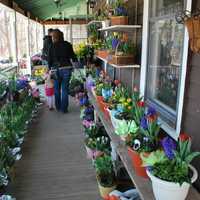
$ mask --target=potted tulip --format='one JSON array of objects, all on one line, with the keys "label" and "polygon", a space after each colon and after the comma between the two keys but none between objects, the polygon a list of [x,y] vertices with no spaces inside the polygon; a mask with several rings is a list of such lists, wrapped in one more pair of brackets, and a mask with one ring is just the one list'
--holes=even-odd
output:
[{"label": "potted tulip", "polygon": [[130,158],[131,156],[132,163],[137,175],[147,178],[149,176],[147,176],[145,167],[142,166],[142,160],[140,155],[141,153],[146,156],[147,156],[153,151],[157,150],[159,146],[158,135],[160,130],[160,126],[158,123],[157,118],[157,114],[154,108],[150,107],[149,107],[146,114],[143,116],[140,122],[140,128],[139,133],[136,138],[134,136],[128,144],[128,151]]},{"label": "potted tulip", "polygon": [[200,155],[200,152],[191,152],[191,139],[185,140],[179,139],[178,143],[175,143],[171,138],[167,137],[162,140],[163,151],[158,152],[156,151],[151,153],[151,155],[147,158],[143,158],[144,162],[144,165],[148,167],[147,169],[147,173],[150,178],[152,182],[153,190],[156,200],[166,200],[171,199],[182,200],[186,199],[191,183],[195,182],[198,176],[196,169],[190,164],[192,160],[196,157]]},{"label": "potted tulip", "polygon": [[110,156],[105,155],[101,157],[98,157],[95,161],[95,165],[97,180],[101,197],[104,198],[111,192],[116,189],[115,177],[115,173],[114,173],[112,160]]},{"label": "potted tulip", "polygon": [[111,16],[111,23],[112,27],[114,25],[128,25],[128,18],[127,13],[128,15],[125,3],[127,1],[123,0],[118,0],[113,4],[114,14],[115,15]]}]

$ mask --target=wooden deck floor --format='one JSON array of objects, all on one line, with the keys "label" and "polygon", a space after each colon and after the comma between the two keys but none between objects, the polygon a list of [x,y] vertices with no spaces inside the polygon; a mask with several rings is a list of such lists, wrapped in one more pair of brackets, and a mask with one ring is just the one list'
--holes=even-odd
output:
[{"label": "wooden deck floor", "polygon": [[34,122],[30,128],[30,133],[27,137],[22,150],[23,154],[22,160],[16,164],[16,177],[14,181],[10,186],[9,191],[17,200],[100,200],[97,185],[95,178],[95,172],[90,161],[86,159],[85,150],[83,144],[83,134],[82,134],[79,116],[79,109],[71,102],[70,112],[64,115],[55,111],[51,112],[44,108],[41,111],[40,118],[35,122]]}]

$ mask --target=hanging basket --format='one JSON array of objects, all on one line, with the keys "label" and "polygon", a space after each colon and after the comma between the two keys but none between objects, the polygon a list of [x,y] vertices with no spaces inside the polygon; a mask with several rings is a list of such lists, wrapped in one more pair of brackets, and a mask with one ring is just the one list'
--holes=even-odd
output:
[{"label": "hanging basket", "polygon": [[111,24],[112,26],[117,25],[128,25],[128,16],[112,16],[111,19]]}]

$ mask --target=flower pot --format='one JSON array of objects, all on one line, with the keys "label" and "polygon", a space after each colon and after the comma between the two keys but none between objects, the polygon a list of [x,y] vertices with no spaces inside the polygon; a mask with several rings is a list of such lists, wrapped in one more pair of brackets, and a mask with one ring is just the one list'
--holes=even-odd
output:
[{"label": "flower pot", "polygon": [[103,97],[101,96],[96,96],[97,103],[99,104],[99,107],[102,101],[103,103]]},{"label": "flower pot", "polygon": [[109,55],[107,50],[97,50],[96,55],[101,58],[106,59],[107,59],[108,55]]},{"label": "flower pot", "polygon": [[[181,185],[178,183],[176,183],[165,181],[151,174],[151,172],[147,170],[147,173],[150,178],[152,182],[152,184],[154,195],[156,199],[157,200],[167,200],[171,199],[178,200],[185,200],[189,191],[190,185],[190,184],[185,182]],[[189,166],[193,173],[193,175],[191,179],[191,183],[194,183],[196,180],[198,176],[197,170],[193,167],[191,165]]]},{"label": "flower pot", "polygon": [[108,106],[105,106],[104,109],[104,115],[106,119],[110,120],[110,112],[108,110]]},{"label": "flower pot", "polygon": [[89,159],[93,159],[93,153],[95,151],[90,148],[86,146],[85,146],[87,154],[87,158]]},{"label": "flower pot", "polygon": [[90,159],[96,159],[96,158],[101,156],[105,153],[100,151],[94,150],[90,148],[85,145],[87,154],[87,158]]},{"label": "flower pot", "polygon": [[112,110],[111,113],[111,121],[114,128],[115,129],[116,129],[118,122],[119,124],[122,120],[116,118],[115,115],[117,111],[116,110]]},{"label": "flower pot", "polygon": [[111,19],[111,24],[112,26],[117,25],[128,25],[128,16],[112,16]]},{"label": "flower pot", "polygon": [[110,20],[107,19],[107,20],[102,21],[102,28],[105,28],[110,26]]},{"label": "flower pot", "polygon": [[133,167],[134,168],[137,175],[142,177],[144,178],[148,178],[148,175],[147,175],[145,167],[142,166],[142,160],[139,153],[133,150],[132,148],[128,147],[128,153],[131,159]]},{"label": "flower pot", "polygon": [[110,59],[109,63],[117,65],[128,65],[133,64],[135,63],[135,59],[133,55],[113,55],[111,61]]},{"label": "flower pot", "polygon": [[105,187],[100,184],[98,180],[99,179],[97,179],[99,190],[101,197],[104,198],[108,195],[113,191],[116,189],[116,185],[114,185],[110,187]]}]

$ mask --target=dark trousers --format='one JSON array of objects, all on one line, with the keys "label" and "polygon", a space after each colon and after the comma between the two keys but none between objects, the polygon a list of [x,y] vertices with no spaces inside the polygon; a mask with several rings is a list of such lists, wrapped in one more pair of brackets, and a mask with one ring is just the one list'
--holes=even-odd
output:
[{"label": "dark trousers", "polygon": [[68,98],[69,87],[69,83],[71,75],[72,70],[70,69],[59,69],[58,72],[58,79],[54,81],[55,97],[55,105],[57,110],[65,113],[66,112],[68,111],[69,97]]}]

